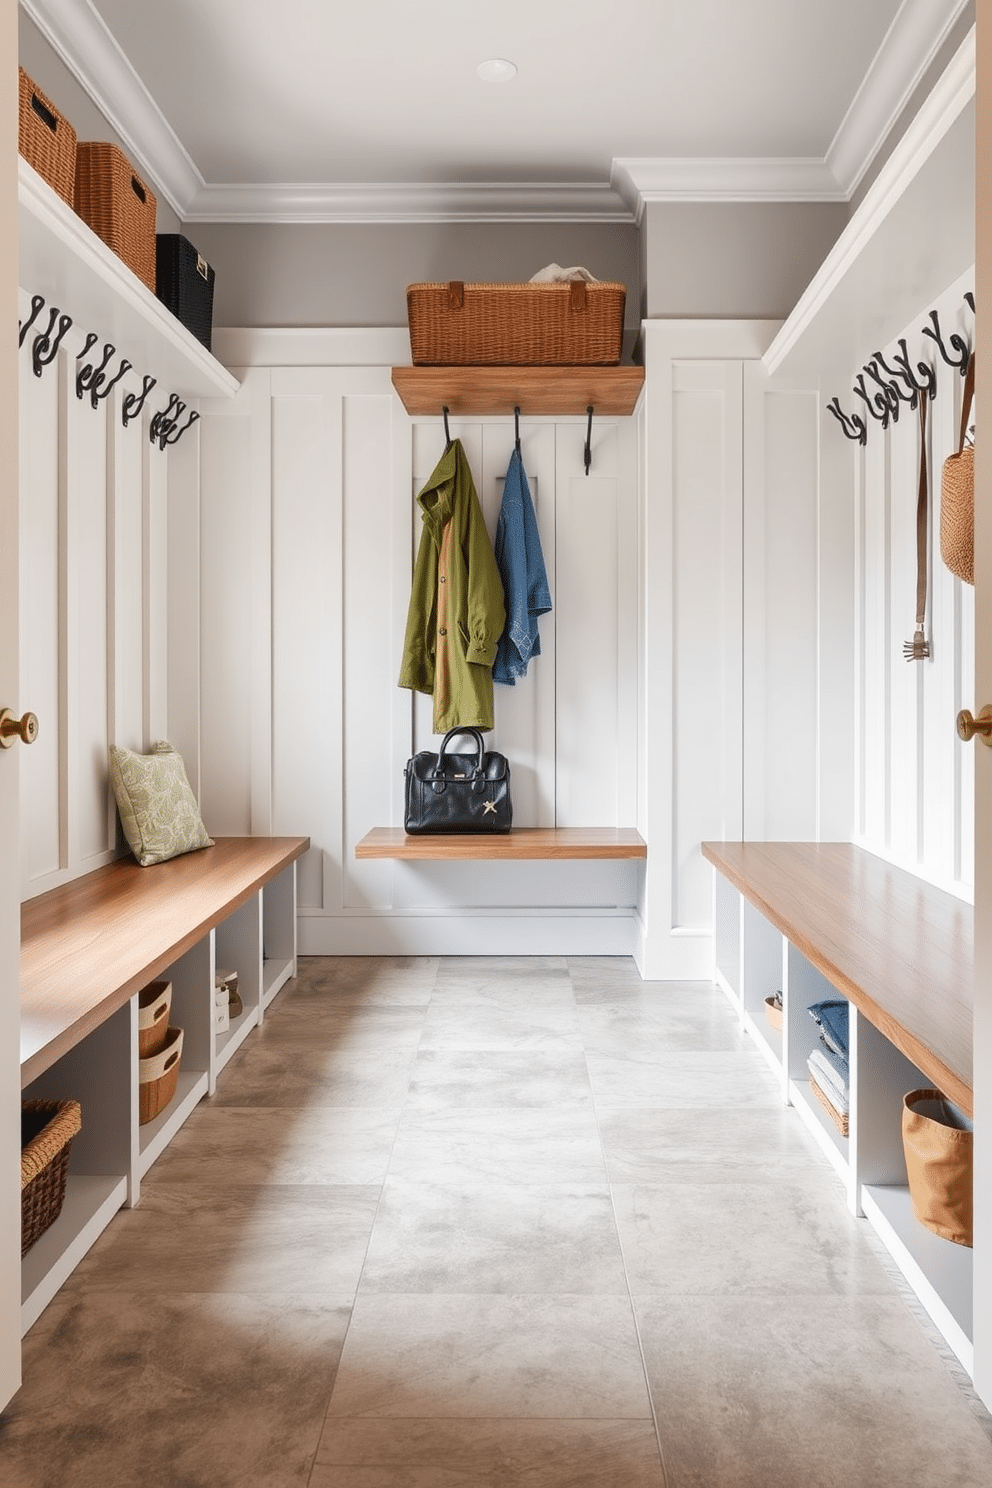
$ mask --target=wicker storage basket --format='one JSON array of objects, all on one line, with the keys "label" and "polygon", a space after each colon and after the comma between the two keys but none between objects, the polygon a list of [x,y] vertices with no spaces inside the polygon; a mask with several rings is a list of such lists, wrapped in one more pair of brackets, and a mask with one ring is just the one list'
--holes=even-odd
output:
[{"label": "wicker storage basket", "polygon": [[175,1096],[179,1075],[184,1030],[170,1025],[162,1050],[152,1057],[139,1060],[139,1125],[153,1121]]},{"label": "wicker storage basket", "polygon": [[22,1103],[21,1166],[21,1204],[22,1256],[57,1219],[64,1201],[71,1142],[81,1129],[81,1107],[75,1100],[27,1100]]},{"label": "wicker storage basket", "polygon": [[190,241],[180,234],[158,234],[156,242],[156,262],[157,268],[156,295],[176,317],[207,349],[211,350],[213,304],[215,272]]},{"label": "wicker storage basket", "polygon": [[811,1090],[842,1136],[849,1137],[849,1116],[838,1111],[818,1084],[810,1074],[809,1083]]},{"label": "wicker storage basket", "polygon": [[173,986],[167,981],[154,981],[138,993],[138,1046],[139,1058],[145,1059],[161,1052],[167,1038]]},{"label": "wicker storage basket", "polygon": [[575,281],[563,283],[470,284],[454,281],[447,283],[423,283],[408,285],[407,298],[412,360],[415,365],[565,366],[572,365],[617,365],[621,360],[625,289],[622,284]]},{"label": "wicker storage basket", "polygon": [[124,154],[113,144],[102,142],[81,142],[76,147],[75,211],[154,294],[156,288],[156,197],[134,171]]},{"label": "wicker storage basket", "polygon": [[68,204],[73,206],[77,147],[76,131],[32,81],[21,67],[19,73],[19,152]]}]

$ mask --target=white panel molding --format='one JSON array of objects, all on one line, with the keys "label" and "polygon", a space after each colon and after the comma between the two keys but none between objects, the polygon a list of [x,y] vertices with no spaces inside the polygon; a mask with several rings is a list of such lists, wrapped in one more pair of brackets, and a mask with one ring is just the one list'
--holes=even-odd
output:
[{"label": "white panel molding", "polygon": [[[468,911],[461,913],[409,912],[374,915],[344,914],[332,916],[299,914],[299,955],[456,955],[489,956],[512,955],[634,955],[636,940],[635,916],[629,911],[559,910],[536,914]],[[687,979],[702,979],[710,973],[704,972]]]},{"label": "white panel molding", "polygon": [[256,367],[280,368],[392,366],[411,364],[408,326],[376,328],[214,328],[212,340],[214,353],[226,367]]},{"label": "white panel molding", "polygon": [[825,162],[847,199],[851,198],[911,98],[969,0],[904,0],[827,152]]}]

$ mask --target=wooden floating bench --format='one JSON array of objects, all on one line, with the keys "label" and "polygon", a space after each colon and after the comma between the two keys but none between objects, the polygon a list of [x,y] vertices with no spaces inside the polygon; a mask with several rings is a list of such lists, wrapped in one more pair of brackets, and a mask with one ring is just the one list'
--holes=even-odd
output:
[{"label": "wooden floating bench", "polygon": [[973,911],[969,905],[849,843],[711,843],[702,844],[703,856],[845,997],[944,1094],[972,1115]]},{"label": "wooden floating bench", "polygon": [[304,837],[219,838],[212,847],[143,868],[131,858],[119,860],[23,903],[21,916],[21,1084],[28,1085],[278,875],[306,851],[310,840]]},{"label": "wooden floating bench", "polygon": [[636,830],[620,828],[516,828],[505,834],[409,835],[401,828],[380,828],[370,830],[355,846],[355,856],[360,859],[447,860],[573,860],[645,859],[647,855],[647,845]]}]

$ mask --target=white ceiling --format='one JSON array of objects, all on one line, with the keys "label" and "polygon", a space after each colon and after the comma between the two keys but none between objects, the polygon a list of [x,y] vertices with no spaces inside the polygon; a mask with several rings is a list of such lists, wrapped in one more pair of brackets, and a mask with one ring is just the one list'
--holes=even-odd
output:
[{"label": "white ceiling", "polygon": [[[433,216],[631,218],[645,200],[681,198],[847,199],[892,124],[967,0],[607,0],[201,0],[20,0],[174,207],[184,219],[420,219]],[[519,69],[513,82],[487,85],[475,75],[479,61],[508,57]]]}]

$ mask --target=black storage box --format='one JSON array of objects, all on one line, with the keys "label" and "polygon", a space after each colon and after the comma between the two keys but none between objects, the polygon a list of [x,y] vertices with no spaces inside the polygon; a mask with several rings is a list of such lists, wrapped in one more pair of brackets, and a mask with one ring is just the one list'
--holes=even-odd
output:
[{"label": "black storage box", "polygon": [[211,345],[214,281],[214,270],[183,235],[176,234],[158,234],[156,241],[156,295],[187,329],[210,351]]}]

